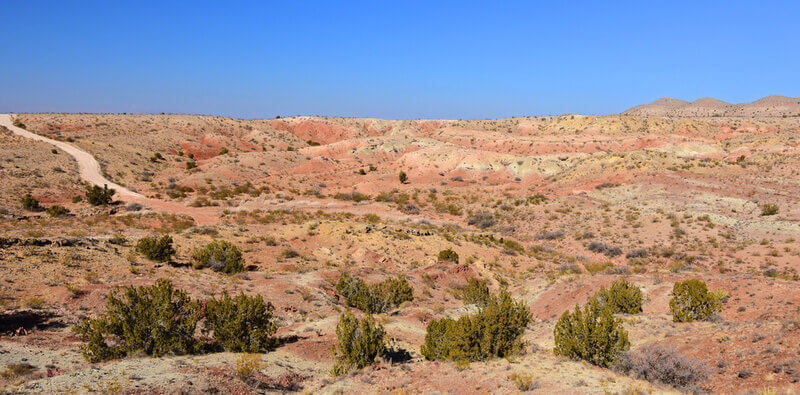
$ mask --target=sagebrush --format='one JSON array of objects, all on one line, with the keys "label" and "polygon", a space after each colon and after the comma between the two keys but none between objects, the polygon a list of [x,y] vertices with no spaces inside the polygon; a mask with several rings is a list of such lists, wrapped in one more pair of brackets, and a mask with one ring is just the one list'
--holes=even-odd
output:
[{"label": "sagebrush", "polygon": [[674,350],[658,345],[647,345],[624,353],[620,355],[617,364],[612,368],[616,371],[635,378],[668,385],[685,392],[700,392],[698,385],[707,379],[709,375],[707,367],[702,363],[679,354]]}]

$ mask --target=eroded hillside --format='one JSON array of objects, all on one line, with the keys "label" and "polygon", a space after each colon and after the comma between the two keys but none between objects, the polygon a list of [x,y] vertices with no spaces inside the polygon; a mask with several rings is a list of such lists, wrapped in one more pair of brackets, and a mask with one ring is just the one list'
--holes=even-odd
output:
[{"label": "eroded hillside", "polygon": [[[643,313],[618,315],[629,335],[632,350],[657,343],[703,364],[709,373],[698,387],[717,392],[795,388],[800,377],[800,311],[800,241],[800,118],[641,118],[633,116],[568,116],[469,121],[360,119],[307,117],[260,120],[174,115],[23,114],[16,118],[28,131],[70,143],[96,156],[108,178],[146,196],[148,200],[95,207],[84,202],[85,188],[70,157],[43,143],[33,143],[4,131],[0,135],[2,221],[0,225],[1,304],[0,367],[26,362],[31,368],[1,377],[4,389],[37,392],[117,388],[128,391],[312,391],[510,392],[520,389],[518,377],[527,374],[541,392],[668,391],[674,388],[554,355],[554,327],[563,313],[585,303],[602,287],[623,278],[640,287],[644,296]],[[110,290],[123,285],[147,285],[166,277],[194,298],[206,299],[226,291],[262,295],[274,305],[280,347],[263,354],[257,382],[237,377],[237,354],[223,352],[153,359],[142,355],[91,365],[80,354],[80,342],[70,329],[82,319],[102,313]],[[479,308],[462,300],[460,292],[471,278],[486,279],[492,293],[505,289],[527,307],[533,317],[522,337],[528,346],[517,355],[466,364],[426,360],[420,353],[429,321],[474,313]],[[344,272],[373,283],[398,275],[406,277],[415,298],[376,316],[398,349],[407,350],[409,358],[387,361],[337,377],[331,376],[337,321],[346,304],[334,285]],[[725,296],[712,320],[674,323],[669,304],[675,282],[697,277]],[[232,275],[192,267],[194,250],[214,240],[226,240],[241,248],[248,271]],[[137,240],[151,235],[171,235],[177,252],[169,263],[156,263],[137,253]],[[40,202],[41,210],[26,210],[19,200],[27,193]],[[439,259],[439,252],[450,248],[458,254],[457,262]],[[51,217],[45,208],[61,205],[71,214]]]}]

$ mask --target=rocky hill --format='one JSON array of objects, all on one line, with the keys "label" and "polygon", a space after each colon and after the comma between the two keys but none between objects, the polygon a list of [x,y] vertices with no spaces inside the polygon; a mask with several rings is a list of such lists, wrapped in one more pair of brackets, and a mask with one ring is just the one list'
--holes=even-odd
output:
[{"label": "rocky hill", "polygon": [[630,115],[650,117],[748,117],[767,117],[800,116],[800,99],[777,95],[772,95],[750,103],[731,104],[714,98],[704,97],[691,102],[669,98],[659,99],[650,103],[637,106],[624,111],[622,115]]}]

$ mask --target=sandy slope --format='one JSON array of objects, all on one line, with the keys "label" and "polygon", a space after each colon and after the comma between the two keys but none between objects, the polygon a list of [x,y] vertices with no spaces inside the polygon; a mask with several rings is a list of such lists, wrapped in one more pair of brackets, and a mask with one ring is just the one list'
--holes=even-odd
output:
[{"label": "sandy slope", "polygon": [[10,130],[11,132],[20,136],[48,143],[53,145],[74,157],[78,163],[81,178],[95,185],[101,186],[106,185],[110,188],[115,189],[119,195],[128,197],[143,198],[141,194],[132,191],[109,180],[103,176],[100,166],[96,159],[90,154],[76,147],[65,142],[58,141],[35,134],[14,125],[10,114],[0,114],[0,125],[4,126]]}]

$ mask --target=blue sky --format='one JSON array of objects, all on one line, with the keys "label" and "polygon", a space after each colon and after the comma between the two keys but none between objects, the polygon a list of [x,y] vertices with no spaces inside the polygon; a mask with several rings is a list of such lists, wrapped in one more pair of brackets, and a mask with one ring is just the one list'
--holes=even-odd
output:
[{"label": "blue sky", "polygon": [[485,118],[572,113],[609,114],[664,96],[692,100],[707,95],[731,102],[751,101],[772,94],[800,97],[800,1],[576,1],[572,2],[384,1],[211,1],[19,1],[0,1],[0,54],[0,111],[35,112],[43,111],[72,112],[195,113],[251,118],[296,115],[365,116],[387,118]]}]

